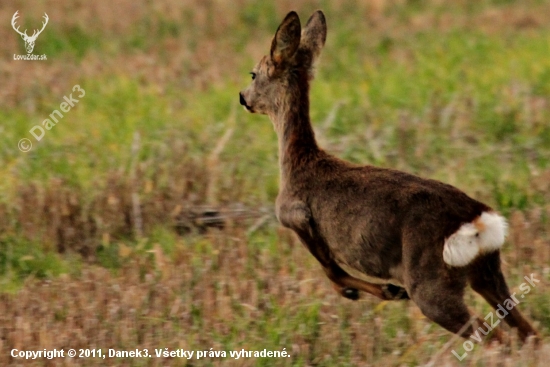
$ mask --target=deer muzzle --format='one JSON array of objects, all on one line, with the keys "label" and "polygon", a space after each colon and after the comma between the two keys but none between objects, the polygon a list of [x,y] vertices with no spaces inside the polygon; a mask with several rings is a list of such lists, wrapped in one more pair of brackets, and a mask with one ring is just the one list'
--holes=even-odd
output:
[{"label": "deer muzzle", "polygon": [[242,92],[240,92],[239,95],[240,104],[245,107],[246,110],[250,112],[252,112],[252,110],[250,106],[248,106]]}]

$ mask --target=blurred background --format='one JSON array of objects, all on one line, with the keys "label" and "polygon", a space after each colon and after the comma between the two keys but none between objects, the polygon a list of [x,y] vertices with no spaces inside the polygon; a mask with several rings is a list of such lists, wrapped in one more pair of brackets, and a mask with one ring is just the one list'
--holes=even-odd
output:
[{"label": "blurred background", "polygon": [[[436,365],[505,366],[546,365],[550,350],[546,337],[539,358],[513,347],[512,353],[477,345],[460,364],[450,350],[463,354],[462,341],[425,319],[412,302],[381,302],[366,295],[356,303],[337,296],[315,260],[290,232],[279,227],[272,210],[278,189],[277,139],[268,117],[246,114],[238,104],[237,93],[250,82],[249,70],[267,53],[275,30],[288,11],[296,10],[304,23],[314,10],[323,9],[328,21],[328,37],[311,91],[311,115],[319,143],[329,152],[353,162],[390,167],[450,183],[501,211],[510,221],[510,235],[503,251],[503,270],[513,291],[533,272],[541,282],[518,306],[547,337],[550,323],[550,0],[420,1],[416,0],[254,1],[250,0],[68,1],[4,1],[0,3],[0,365],[103,366],[107,361],[93,358],[24,361],[10,357],[11,349],[116,348],[125,350],[162,348],[194,350],[286,350],[292,357],[276,359],[112,359],[107,366],[412,366],[432,362]],[[14,55],[26,55],[23,41],[9,23],[17,10],[20,30],[40,29],[46,12],[50,21],[36,40],[34,55],[46,55],[46,61],[14,61]],[[38,142],[28,131],[50,117],[70,95],[79,100]],[[491,309],[478,295],[467,293],[467,303],[481,316]],[[24,138],[33,143],[29,152],[21,152],[17,143]]]}]

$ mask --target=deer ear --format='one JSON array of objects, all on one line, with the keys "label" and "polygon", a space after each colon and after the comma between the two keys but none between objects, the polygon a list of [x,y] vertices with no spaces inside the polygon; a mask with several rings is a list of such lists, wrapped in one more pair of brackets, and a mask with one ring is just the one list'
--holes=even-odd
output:
[{"label": "deer ear", "polygon": [[318,10],[312,14],[307,23],[302,33],[300,47],[311,52],[312,62],[315,62],[321,51],[326,41],[327,29],[325,17],[322,11]]},{"label": "deer ear", "polygon": [[287,61],[294,55],[300,44],[301,24],[298,16],[296,12],[293,11],[288,14],[279,26],[271,44],[271,50],[270,52],[271,58],[275,65],[278,65],[285,61]]}]

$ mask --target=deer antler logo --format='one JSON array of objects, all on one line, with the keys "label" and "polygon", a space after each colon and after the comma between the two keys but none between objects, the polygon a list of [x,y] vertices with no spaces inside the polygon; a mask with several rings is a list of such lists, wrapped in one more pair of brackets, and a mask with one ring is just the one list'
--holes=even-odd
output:
[{"label": "deer antler logo", "polygon": [[37,37],[44,29],[47,24],[49,19],[47,14],[45,13],[44,17],[45,21],[44,20],[42,28],[40,31],[34,30],[33,34],[29,37],[26,33],[26,28],[24,32],[19,31],[19,26],[16,27],[16,21],[19,16],[17,10],[12,18],[11,24],[13,28],[17,33],[21,35],[25,43],[25,47],[28,54],[32,53],[35,43]]}]

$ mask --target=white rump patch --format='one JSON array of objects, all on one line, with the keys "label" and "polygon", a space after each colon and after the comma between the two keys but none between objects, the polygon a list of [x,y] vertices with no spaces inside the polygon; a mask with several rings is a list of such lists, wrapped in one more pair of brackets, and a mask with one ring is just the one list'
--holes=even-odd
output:
[{"label": "white rump patch", "polygon": [[446,263],[452,266],[459,267],[467,265],[480,254],[495,251],[501,248],[507,233],[507,223],[505,218],[494,212],[483,212],[480,216],[470,223],[465,223],[445,241],[443,253],[443,258]]}]

